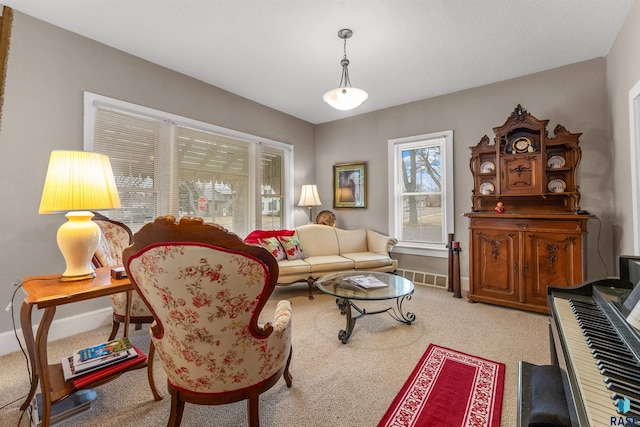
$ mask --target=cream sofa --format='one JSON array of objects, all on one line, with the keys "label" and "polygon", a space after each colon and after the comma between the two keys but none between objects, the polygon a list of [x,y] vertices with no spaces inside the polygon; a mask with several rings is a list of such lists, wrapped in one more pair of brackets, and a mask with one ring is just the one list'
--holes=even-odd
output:
[{"label": "cream sofa", "polygon": [[278,261],[279,269],[278,285],[286,285],[303,281],[307,281],[309,288],[309,298],[313,300],[312,291],[315,281],[321,276],[337,272],[363,270],[389,272],[394,272],[397,268],[397,260],[391,258],[389,253],[393,247],[397,243],[397,239],[383,235],[375,231],[366,229],[346,230],[319,224],[309,224],[295,228],[295,234],[299,239],[306,258],[293,260],[285,259]]}]

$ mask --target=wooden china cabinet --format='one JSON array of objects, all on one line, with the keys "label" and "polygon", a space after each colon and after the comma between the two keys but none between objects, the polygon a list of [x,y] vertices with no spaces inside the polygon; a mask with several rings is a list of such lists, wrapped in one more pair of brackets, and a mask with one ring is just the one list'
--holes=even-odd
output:
[{"label": "wooden china cabinet", "polygon": [[582,283],[584,274],[584,261],[588,214],[579,208],[580,195],[576,181],[576,171],[581,158],[581,151],[578,145],[581,133],[571,133],[559,124],[554,128],[554,137],[549,137],[547,129],[548,120],[538,120],[518,104],[504,124],[493,129],[495,136],[491,139],[485,135],[475,147],[471,147],[470,167],[474,182],[472,194],[472,212],[465,214],[470,220],[470,285],[468,300],[495,304],[544,313],[547,312],[547,286],[569,287]]}]

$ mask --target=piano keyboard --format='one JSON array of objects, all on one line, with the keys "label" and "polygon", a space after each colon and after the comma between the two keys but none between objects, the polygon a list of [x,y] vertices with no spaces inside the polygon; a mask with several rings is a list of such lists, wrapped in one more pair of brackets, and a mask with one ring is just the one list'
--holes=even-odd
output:
[{"label": "piano keyboard", "polygon": [[[640,365],[621,339],[597,304],[554,297],[559,326],[562,331],[578,382],[582,400],[589,418],[589,425],[595,427],[611,425],[611,417],[640,415]],[[632,410],[623,415],[617,413],[617,400],[623,397],[630,398]]]}]

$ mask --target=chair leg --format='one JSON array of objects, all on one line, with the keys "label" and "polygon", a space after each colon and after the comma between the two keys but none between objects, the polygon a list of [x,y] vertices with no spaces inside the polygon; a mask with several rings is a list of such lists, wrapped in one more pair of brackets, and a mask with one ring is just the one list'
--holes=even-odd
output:
[{"label": "chair leg", "polygon": [[290,363],[292,356],[292,346],[290,349],[290,353],[286,363],[285,368],[283,375],[284,378],[287,386],[289,389],[292,385],[292,377],[289,370]]},{"label": "chair leg", "polygon": [[259,394],[252,391],[249,395],[248,401],[247,402],[248,418],[249,427],[259,427],[260,422],[259,417]]},{"label": "chair leg", "polygon": [[155,401],[158,401],[163,399],[162,395],[158,392],[155,382],[153,374],[153,364],[155,353],[155,347],[153,341],[150,342],[149,352],[147,362],[147,372],[149,385]]},{"label": "chair leg", "polygon": [[170,416],[166,427],[179,427],[181,423],[181,419],[183,414],[185,402],[181,400],[178,389],[177,390],[170,385],[168,386],[171,396],[171,403]]},{"label": "chair leg", "polygon": [[309,289],[309,295],[308,299],[310,300],[314,300],[314,297],[312,293],[314,282],[315,284],[315,279],[311,277],[310,276],[307,280],[308,285]]},{"label": "chair leg", "polygon": [[109,341],[113,340],[116,336],[119,329],[120,323],[121,322],[117,322],[114,318],[112,328],[109,338],[108,336],[108,341]]}]

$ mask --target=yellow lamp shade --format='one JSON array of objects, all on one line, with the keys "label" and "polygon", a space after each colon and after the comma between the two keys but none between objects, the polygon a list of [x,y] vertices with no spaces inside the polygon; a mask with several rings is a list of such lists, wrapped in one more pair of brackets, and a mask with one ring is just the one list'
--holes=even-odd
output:
[{"label": "yellow lamp shade", "polygon": [[75,151],[52,151],[50,159],[40,205],[39,213],[48,213],[77,210],[91,210],[121,208],[121,206],[109,157],[99,153]]},{"label": "yellow lamp shade", "polygon": [[89,210],[121,208],[120,202],[109,158],[99,153],[72,151],[52,151],[50,159],[40,205],[39,213],[67,212],[68,221],[59,228],[57,235],[57,242],[66,263],[66,268],[61,278],[62,281],[80,280],[95,277],[91,260],[99,244],[100,234],[99,227],[90,219],[94,216]]}]

